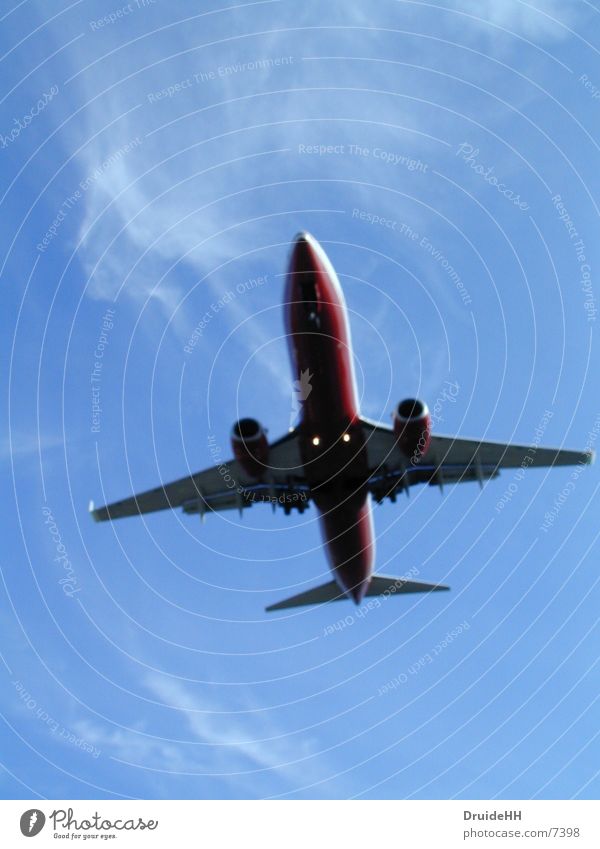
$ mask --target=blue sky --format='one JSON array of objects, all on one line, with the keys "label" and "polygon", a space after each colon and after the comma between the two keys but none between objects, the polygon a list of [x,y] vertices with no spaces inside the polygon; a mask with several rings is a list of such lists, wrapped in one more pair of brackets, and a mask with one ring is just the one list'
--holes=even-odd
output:
[{"label": "blue sky", "polygon": [[[263,606],[328,579],[314,510],[289,518],[261,508],[199,520],[173,512],[97,526],[87,516],[88,499],[112,500],[211,465],[210,436],[227,456],[230,424],[241,414],[259,417],[274,439],[289,426],[293,397],[281,303],[290,240],[303,228],[320,239],[338,272],[348,301],[363,413],[387,422],[394,402],[415,394],[437,408],[436,432],[581,448],[594,446],[600,427],[596,336],[599,100],[598,9],[586,1],[295,3],[282,0],[214,7],[183,3],[32,2],[3,6],[0,134],[2,326],[2,467],[8,485],[2,519],[2,795],[6,798],[595,798],[598,793],[597,467],[505,473],[485,487],[414,488],[411,498],[375,508],[378,571],[451,584],[452,593],[387,601],[358,612],[348,603],[267,616]],[[189,353],[183,350],[200,321],[203,332]]]}]

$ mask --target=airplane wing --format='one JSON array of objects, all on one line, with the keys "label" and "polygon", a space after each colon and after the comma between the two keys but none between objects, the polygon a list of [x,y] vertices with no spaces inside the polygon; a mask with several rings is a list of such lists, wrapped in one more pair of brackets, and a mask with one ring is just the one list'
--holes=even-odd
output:
[{"label": "airplane wing", "polygon": [[371,480],[371,490],[376,498],[385,496],[416,483],[428,483],[432,485],[476,480],[480,482],[497,476],[502,468],[521,468],[589,464],[594,460],[594,452],[540,447],[534,444],[519,445],[438,435],[432,435],[428,452],[419,462],[412,464],[400,451],[392,427],[363,418]]},{"label": "airplane wing", "polygon": [[254,502],[269,502],[274,505],[281,504],[288,513],[294,506],[302,511],[308,504],[310,492],[304,481],[296,431],[292,431],[270,446],[269,459],[270,468],[263,481],[258,482],[247,475],[236,460],[231,460],[205,470],[119,501],[97,508],[91,502],[90,512],[95,521],[102,521],[172,508],[181,507],[185,513],[198,513],[202,516],[207,512],[250,507]]}]

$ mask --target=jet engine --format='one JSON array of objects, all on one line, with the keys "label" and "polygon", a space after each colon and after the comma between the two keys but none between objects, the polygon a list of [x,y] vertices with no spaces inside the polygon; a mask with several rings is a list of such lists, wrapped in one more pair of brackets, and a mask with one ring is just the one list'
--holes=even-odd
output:
[{"label": "jet engine", "polygon": [[234,423],[231,433],[231,443],[234,456],[239,462],[243,469],[252,477],[258,479],[264,474],[266,465],[268,460],[269,448],[266,432],[257,420],[250,418],[243,418]]},{"label": "jet engine", "polygon": [[405,399],[398,404],[393,413],[393,427],[400,448],[405,456],[416,462],[425,455],[429,446],[431,434],[431,418],[427,405],[419,399]]}]

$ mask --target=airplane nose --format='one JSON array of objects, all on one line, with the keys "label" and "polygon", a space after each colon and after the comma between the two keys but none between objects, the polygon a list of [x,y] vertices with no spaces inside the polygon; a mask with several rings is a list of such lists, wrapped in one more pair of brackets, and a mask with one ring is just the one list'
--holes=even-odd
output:
[{"label": "airplane nose", "polygon": [[313,240],[309,233],[302,231],[296,235],[293,245],[291,265],[294,271],[301,272],[312,271],[315,267],[316,260],[313,248]]},{"label": "airplane nose", "polygon": [[312,239],[309,233],[303,231],[298,233],[295,237],[294,241],[293,246],[294,253],[298,254],[302,254],[309,251]]}]

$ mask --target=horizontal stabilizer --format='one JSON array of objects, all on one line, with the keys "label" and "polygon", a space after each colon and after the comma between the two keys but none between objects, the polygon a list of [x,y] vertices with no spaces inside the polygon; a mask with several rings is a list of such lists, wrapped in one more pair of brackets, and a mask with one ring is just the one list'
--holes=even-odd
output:
[{"label": "horizontal stabilizer", "polygon": [[[418,582],[390,576],[374,575],[364,596],[390,596],[403,593],[427,592],[442,590],[448,590],[449,586]],[[269,606],[265,608],[267,612],[314,604],[325,603],[350,598],[339,586],[334,580]]]}]

